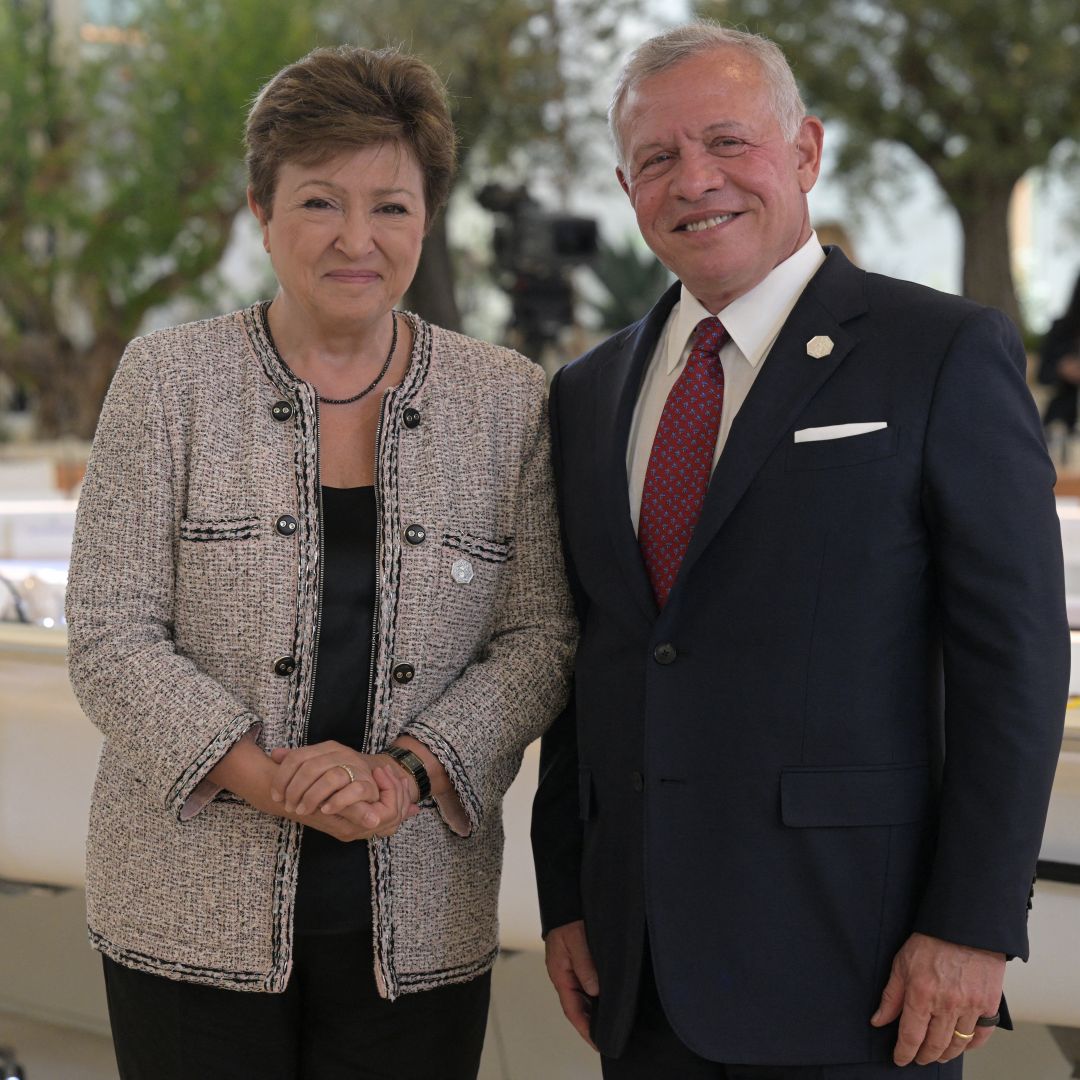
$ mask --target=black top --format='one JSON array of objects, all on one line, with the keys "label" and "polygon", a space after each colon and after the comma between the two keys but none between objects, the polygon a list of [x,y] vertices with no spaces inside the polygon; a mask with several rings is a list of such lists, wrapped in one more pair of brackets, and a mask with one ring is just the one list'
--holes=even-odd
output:
[{"label": "black top", "polygon": [[[307,741],[311,744],[331,739],[361,751],[367,708],[375,596],[376,505],[373,487],[343,488],[322,487],[323,560],[323,590],[314,696]],[[296,933],[357,931],[371,925],[370,876],[366,841],[343,843],[315,829],[306,828],[302,839],[294,923]]]}]

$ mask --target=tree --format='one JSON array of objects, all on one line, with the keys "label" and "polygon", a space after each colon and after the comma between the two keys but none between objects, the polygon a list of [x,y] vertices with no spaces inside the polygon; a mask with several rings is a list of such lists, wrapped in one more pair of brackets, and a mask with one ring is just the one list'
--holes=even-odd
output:
[{"label": "tree", "polygon": [[932,172],[958,214],[963,232],[963,290],[967,296],[1003,309],[1018,323],[1022,322],[1010,266],[1006,211],[1015,185],[1030,168],[1054,164],[1075,168],[1080,157],[1080,62],[1080,0],[871,0],[700,0],[698,13],[766,34],[782,46],[807,97],[808,107],[826,119],[841,120],[846,135],[838,165],[857,190],[880,175],[881,155],[872,151],[884,141],[908,146]]},{"label": "tree", "polygon": [[[50,17],[51,0],[0,0],[0,234],[0,369],[35,391],[41,433],[90,435],[119,353],[153,309],[181,297],[203,297],[202,309],[214,311],[213,276],[245,202],[240,140],[246,107],[254,91],[281,66],[320,44],[400,45],[427,58],[449,82],[465,183],[492,169],[561,178],[566,185],[580,165],[584,124],[598,112],[585,90],[596,66],[612,52],[621,18],[643,0],[486,0],[437,4],[425,0],[198,0],[124,0],[124,25],[67,51]],[[458,327],[455,273],[443,217],[435,221],[409,302],[434,323]]]},{"label": "tree", "polygon": [[0,11],[0,208],[0,370],[38,389],[41,433],[90,436],[117,358],[150,309],[195,289],[220,261],[244,198],[241,136],[245,107],[254,89],[283,64],[307,50],[313,34],[310,16],[293,0],[132,0],[125,26],[66,50],[47,0],[3,0]]}]

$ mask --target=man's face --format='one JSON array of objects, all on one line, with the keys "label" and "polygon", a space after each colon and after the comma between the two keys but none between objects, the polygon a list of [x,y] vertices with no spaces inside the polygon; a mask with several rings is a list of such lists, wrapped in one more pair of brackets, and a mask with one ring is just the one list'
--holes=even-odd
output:
[{"label": "man's face", "polygon": [[806,195],[818,178],[824,129],[816,118],[804,118],[795,143],[785,141],[774,113],[769,88],[757,59],[738,48],[724,46],[692,57],[641,82],[628,96],[620,117],[625,163],[616,173],[634,208],[642,235],[653,251],[703,305],[714,313],[754,287],[778,264],[795,252],[811,234]]}]

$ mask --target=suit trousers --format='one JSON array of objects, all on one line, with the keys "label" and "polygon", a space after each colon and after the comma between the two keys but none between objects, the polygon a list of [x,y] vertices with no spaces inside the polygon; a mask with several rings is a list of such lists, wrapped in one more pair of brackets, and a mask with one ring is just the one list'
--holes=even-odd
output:
[{"label": "suit trousers", "polygon": [[961,1080],[963,1056],[944,1064],[916,1065],[901,1068],[890,1062],[876,1062],[815,1066],[777,1066],[725,1064],[704,1059],[685,1046],[672,1029],[667,1019],[658,995],[649,952],[646,945],[636,1014],[629,1041],[622,1055],[617,1058],[602,1057],[603,1080],[654,1080],[661,1076],[677,1077],[681,1080]]},{"label": "suit trousers", "polygon": [[378,996],[374,978],[370,929],[359,933],[296,935],[293,968],[286,991],[280,994],[237,991],[177,981],[129,969],[104,957],[105,983],[120,1080],[393,1080],[476,1080],[483,1045],[490,992],[490,972],[470,981],[406,995],[391,1003]]}]

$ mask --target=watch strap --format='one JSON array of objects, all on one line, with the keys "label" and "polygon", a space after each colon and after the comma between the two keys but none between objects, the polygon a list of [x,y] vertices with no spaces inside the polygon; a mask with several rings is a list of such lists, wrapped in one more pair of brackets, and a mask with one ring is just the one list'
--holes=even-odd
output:
[{"label": "watch strap", "polygon": [[421,802],[430,797],[431,793],[431,783],[425,766],[421,758],[412,751],[403,747],[392,745],[386,749],[385,753],[392,758],[412,776],[417,785],[418,793],[417,801]]}]

